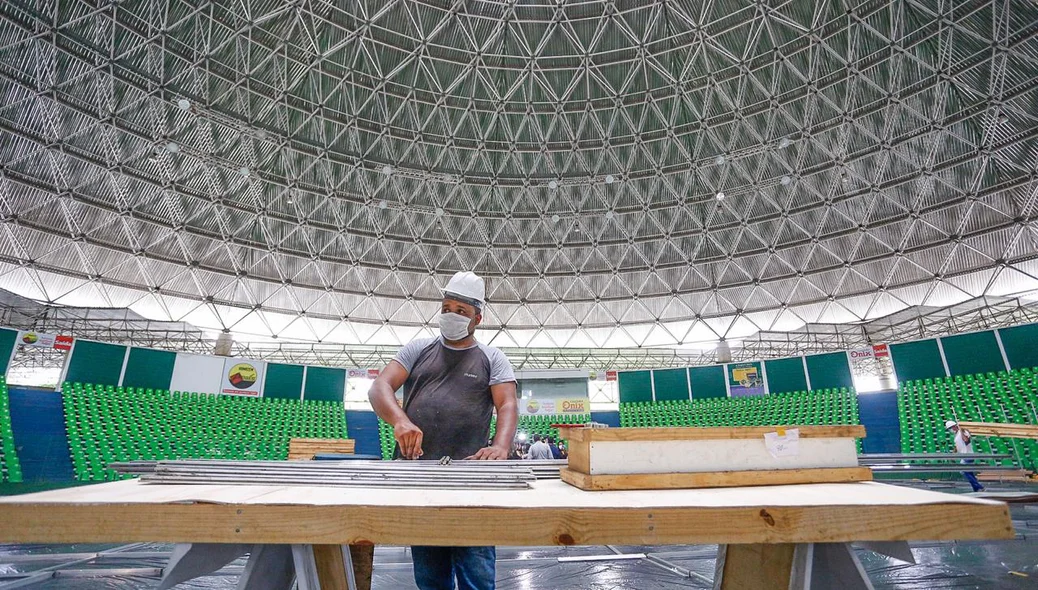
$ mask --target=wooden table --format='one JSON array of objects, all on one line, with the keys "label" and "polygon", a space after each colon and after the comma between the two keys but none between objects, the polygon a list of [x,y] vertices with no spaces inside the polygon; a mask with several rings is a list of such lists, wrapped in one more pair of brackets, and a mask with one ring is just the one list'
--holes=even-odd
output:
[{"label": "wooden table", "polygon": [[[505,545],[510,546],[720,544],[716,587],[728,590],[747,588],[808,588],[824,576],[844,575],[861,565],[845,543],[928,540],[1009,539],[1014,535],[1005,503],[870,482],[684,490],[584,492],[560,481],[540,480],[529,490],[418,490],[272,486],[210,486],[152,485],[130,480],[0,499],[0,542],[43,543],[117,542],[171,542],[180,544],[167,574],[187,575],[208,568],[211,572],[247,552],[252,554],[239,589],[283,589],[298,575],[301,590],[350,588],[349,545]],[[871,587],[864,585],[841,581],[844,590]]]}]

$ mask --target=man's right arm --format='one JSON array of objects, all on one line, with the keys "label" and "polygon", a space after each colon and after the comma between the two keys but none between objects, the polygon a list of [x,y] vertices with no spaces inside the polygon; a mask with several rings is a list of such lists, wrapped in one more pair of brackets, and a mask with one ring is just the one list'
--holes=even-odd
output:
[{"label": "man's right arm", "polygon": [[408,376],[408,372],[397,360],[392,360],[374,381],[368,393],[369,400],[376,414],[382,419],[394,427],[394,437],[399,445],[402,455],[408,459],[416,459],[422,456],[421,444],[423,436],[422,432],[407,416],[397,402],[395,393],[404,383]]}]

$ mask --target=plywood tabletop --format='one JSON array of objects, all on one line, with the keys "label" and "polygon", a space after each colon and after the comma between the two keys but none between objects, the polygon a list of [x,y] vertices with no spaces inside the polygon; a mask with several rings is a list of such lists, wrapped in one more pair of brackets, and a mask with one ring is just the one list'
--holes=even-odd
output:
[{"label": "plywood tabletop", "polygon": [[862,438],[867,434],[863,425],[816,426],[776,425],[753,427],[692,427],[630,428],[559,428],[560,438],[575,442],[618,442],[735,439],[754,439],[763,437],[767,433],[774,432],[778,429],[798,429],[800,438]]},{"label": "plywood tabletop", "polygon": [[861,540],[936,540],[1012,538],[1013,532],[1005,503],[875,483],[821,484],[689,490],[585,492],[556,480],[537,480],[532,490],[398,490],[330,487],[149,485],[132,480],[0,499],[0,542],[191,542],[476,545],[526,545],[835,542]]}]

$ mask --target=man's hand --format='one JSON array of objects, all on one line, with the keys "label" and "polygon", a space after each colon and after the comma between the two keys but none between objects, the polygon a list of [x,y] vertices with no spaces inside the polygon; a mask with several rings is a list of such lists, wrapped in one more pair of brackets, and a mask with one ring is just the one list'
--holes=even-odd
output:
[{"label": "man's hand", "polygon": [[401,420],[394,426],[394,437],[398,444],[403,457],[407,459],[419,459],[423,454],[421,446],[423,438],[423,432],[415,424],[408,420]]},{"label": "man's hand", "polygon": [[496,446],[489,446],[481,449],[473,455],[465,458],[468,460],[506,460],[508,457],[508,449],[503,449]]}]

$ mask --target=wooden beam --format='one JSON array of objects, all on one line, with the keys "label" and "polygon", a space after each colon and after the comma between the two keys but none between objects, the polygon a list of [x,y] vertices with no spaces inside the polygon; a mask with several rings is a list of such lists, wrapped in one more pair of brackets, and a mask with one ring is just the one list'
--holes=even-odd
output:
[{"label": "wooden beam", "polygon": [[723,439],[752,439],[761,438],[767,433],[775,432],[779,429],[798,429],[800,438],[862,438],[866,436],[865,426],[857,425],[824,426],[777,425],[754,427],[716,427],[702,428],[698,427],[678,428],[569,428],[559,429],[560,438],[576,442],[616,442],[694,440]]},{"label": "wooden beam", "polygon": [[562,481],[587,491],[622,490],[682,489],[826,483],[841,483],[867,481],[872,481],[872,470],[866,467],[823,469],[791,469],[785,470],[642,474],[610,475],[592,475],[565,468],[560,471]]},{"label": "wooden beam", "polygon": [[568,456],[567,463],[570,468],[583,473],[591,473],[590,445],[586,443],[580,442],[575,444],[571,444],[568,449]]},{"label": "wooden beam", "polygon": [[[535,546],[552,545],[769,543],[844,542],[863,540],[919,540],[1010,539],[1015,537],[1005,503],[949,500],[931,504],[849,504],[784,506],[774,501],[759,505],[674,507],[649,506],[598,508],[529,506],[538,495],[532,490],[525,501],[506,507],[468,507],[174,503],[152,504],[118,503],[106,504],[0,503],[0,542],[38,543],[181,542],[298,544],[370,544],[476,546],[491,545]],[[798,493],[796,485],[769,492],[775,499]],[[834,501],[847,492],[838,486],[866,484],[830,484]],[[687,490],[667,490],[653,494],[683,492]],[[640,494],[649,492],[614,492],[618,494]]]},{"label": "wooden beam", "polygon": [[354,454],[355,448],[355,441],[351,439],[326,439],[304,438],[292,438],[289,442],[289,460],[308,460],[313,458],[315,454],[323,453],[346,454]]},{"label": "wooden beam", "polygon": [[319,544],[313,546],[314,559],[321,590],[348,590],[348,586],[342,545]]},{"label": "wooden beam", "polygon": [[372,581],[373,569],[373,559],[374,545],[351,545],[349,546],[357,590],[370,590]]},{"label": "wooden beam", "polygon": [[719,585],[715,579],[715,588],[722,590],[788,590],[792,571],[795,549],[795,544],[731,544],[719,548],[718,565]]},{"label": "wooden beam", "polygon": [[960,427],[970,431],[971,434],[977,436],[988,436],[1014,438],[1034,439],[1038,441],[1038,425],[1022,424],[1013,424],[970,422],[958,422]]}]

